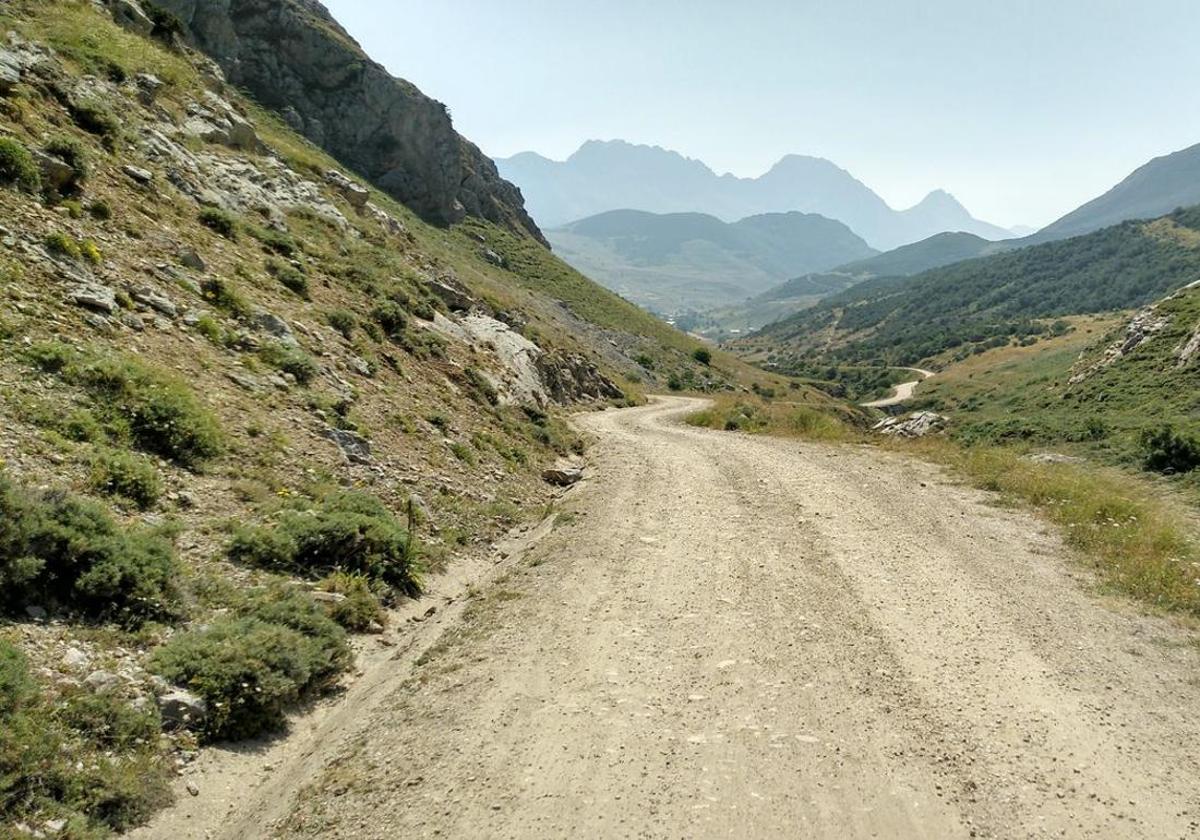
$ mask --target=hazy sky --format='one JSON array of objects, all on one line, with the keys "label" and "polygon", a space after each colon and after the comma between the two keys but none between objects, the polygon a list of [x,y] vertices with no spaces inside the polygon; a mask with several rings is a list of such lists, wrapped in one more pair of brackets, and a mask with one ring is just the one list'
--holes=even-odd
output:
[{"label": "hazy sky", "polygon": [[786,152],[825,156],[848,170],[898,208],[908,206],[936,187],[950,190],[977,216],[1002,225],[1046,223],[1108,188],[1149,158],[1200,142],[1200,0],[556,0],[325,0],[328,7],[376,60],[450,106],[458,130],[496,158],[530,149],[561,160],[587,139],[620,139],[660,145],[703,160],[718,172],[757,176]]}]

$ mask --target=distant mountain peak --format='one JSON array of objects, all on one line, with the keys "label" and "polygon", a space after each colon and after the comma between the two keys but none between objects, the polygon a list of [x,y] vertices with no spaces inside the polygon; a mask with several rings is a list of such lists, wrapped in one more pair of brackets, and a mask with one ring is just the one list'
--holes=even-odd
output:
[{"label": "distant mountain peak", "polygon": [[993,239],[1008,238],[1009,232],[973,218],[952,195],[938,189],[914,208],[897,211],[849,172],[828,159],[804,154],[786,154],[759,178],[718,175],[704,162],[662,147],[617,140],[592,140],[583,143],[566,161],[546,165],[543,158],[520,155],[496,161],[502,174],[521,188],[532,215],[549,228],[617,209],[635,209],[662,214],[700,211],[728,222],[766,213],[795,211],[819,214],[842,222],[876,248],[888,249],[948,230],[963,230]]}]

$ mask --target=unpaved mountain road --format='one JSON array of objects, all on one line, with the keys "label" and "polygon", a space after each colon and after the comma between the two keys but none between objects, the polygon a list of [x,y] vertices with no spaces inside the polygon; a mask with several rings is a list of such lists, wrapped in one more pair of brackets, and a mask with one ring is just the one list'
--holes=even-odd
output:
[{"label": "unpaved mountain road", "polygon": [[890,396],[877,400],[861,403],[862,407],[875,408],[884,408],[902,404],[910,400],[913,396],[918,386],[926,380],[936,375],[933,371],[917,368],[902,368],[918,374],[919,379],[897,384]]},{"label": "unpaved mountain road", "polygon": [[677,422],[697,402],[671,397],[648,407],[590,415],[578,421],[598,437],[590,478],[565,499],[558,526],[515,564],[511,575],[477,597],[408,679],[358,720],[359,732],[303,792],[287,820],[259,826],[262,836],[345,838],[884,838],[1028,837],[1195,838],[1200,810],[1200,652],[1178,625],[1090,595],[1089,577],[1037,520],[945,479],[935,468],[870,448],[829,446],[694,429]]}]

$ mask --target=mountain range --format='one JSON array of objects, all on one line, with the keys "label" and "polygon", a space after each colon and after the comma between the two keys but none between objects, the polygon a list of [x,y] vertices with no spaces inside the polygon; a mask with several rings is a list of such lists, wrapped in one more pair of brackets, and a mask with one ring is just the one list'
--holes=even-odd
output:
[{"label": "mountain range", "polygon": [[974,218],[951,194],[937,189],[912,208],[896,211],[866,185],[828,159],[798,155],[786,156],[758,178],[740,178],[730,174],[718,175],[704,163],[663,148],[618,141],[587,141],[565,161],[554,161],[529,151],[495,161],[501,175],[521,188],[529,212],[540,225],[553,228],[613,209],[636,209],[656,213],[699,212],[730,222],[753,215],[793,211],[818,214],[841,221],[873,247],[884,251],[946,231],[966,231],[991,240],[1012,237],[1011,231]]},{"label": "mountain range", "polygon": [[725,305],[763,291],[787,279],[873,256],[878,253],[845,225],[820,215],[795,212],[760,214],[730,224],[710,215],[695,213],[656,214],[637,210],[614,210],[545,232],[557,254],[576,268],[634,302],[653,311],[668,313]]}]

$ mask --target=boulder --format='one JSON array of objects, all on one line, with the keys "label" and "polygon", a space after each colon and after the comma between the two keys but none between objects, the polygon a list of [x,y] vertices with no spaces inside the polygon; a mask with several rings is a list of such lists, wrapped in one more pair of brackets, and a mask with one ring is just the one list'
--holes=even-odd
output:
[{"label": "boulder", "polygon": [[12,91],[21,81],[21,65],[17,56],[10,51],[0,48],[0,94],[6,94]]},{"label": "boulder", "polygon": [[481,257],[486,261],[497,267],[504,268],[507,266],[506,260],[499,254],[493,250],[488,248],[483,248],[480,252]]},{"label": "boulder", "polygon": [[160,90],[164,87],[164,82],[154,75],[147,73],[138,73],[134,79],[134,84],[138,92],[139,99],[144,105],[149,106],[154,103]]},{"label": "boulder", "polygon": [[580,481],[583,477],[583,472],[580,468],[572,467],[562,467],[556,466],[544,470],[542,476],[545,481],[553,485],[561,487],[568,487]]},{"label": "boulder", "polygon": [[329,170],[325,176],[326,181],[350,204],[357,209],[361,209],[365,207],[370,197],[369,190],[353,181],[343,174],[335,170]]},{"label": "boulder", "polygon": [[150,308],[168,317],[173,318],[177,315],[177,307],[169,298],[149,287],[143,286],[130,287],[128,293],[133,300]]},{"label": "boulder", "polygon": [[180,252],[178,259],[181,264],[198,272],[203,272],[207,270],[207,264],[199,254],[194,249],[186,248]]},{"label": "boulder", "polygon": [[181,688],[175,688],[157,696],[157,702],[164,729],[197,728],[202,725],[207,715],[207,702],[202,698]]},{"label": "boulder", "polygon": [[75,287],[68,296],[68,300],[78,306],[107,314],[113,314],[118,308],[114,291],[109,287],[95,283],[88,283]]},{"label": "boulder", "polygon": [[88,654],[76,647],[68,647],[62,658],[62,664],[66,667],[72,670],[80,670],[87,667],[90,663],[91,659]]},{"label": "boulder", "polygon": [[80,179],[80,173],[71,165],[57,157],[35,149],[31,152],[39,169],[41,175],[43,186],[60,195],[71,191]]},{"label": "boulder", "polygon": [[254,314],[252,322],[255,327],[278,339],[285,344],[296,346],[298,342],[289,324],[282,318],[268,311],[263,310]]},{"label": "boulder", "polygon": [[153,182],[153,174],[146,169],[127,164],[122,166],[122,172],[132,180],[145,186]]},{"label": "boulder", "polygon": [[454,278],[448,275],[428,281],[427,285],[430,291],[436,296],[452,311],[468,311],[477,304],[477,300],[471,296],[468,290]]}]

